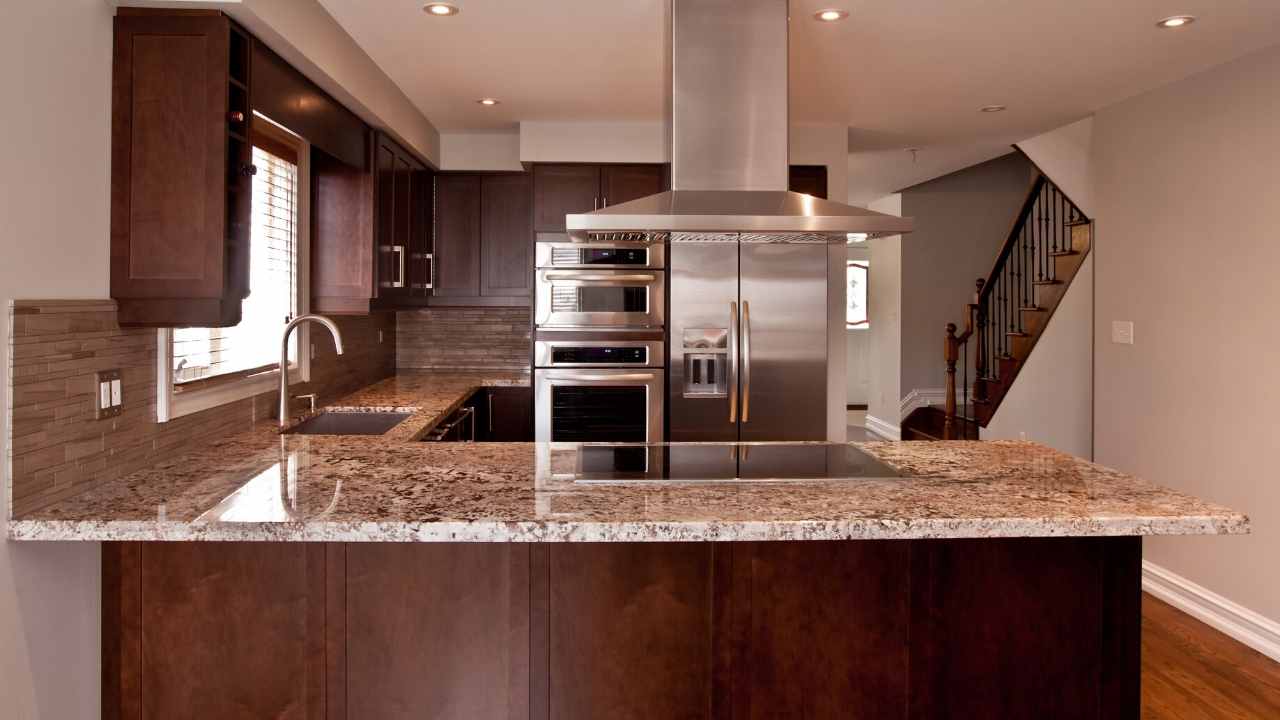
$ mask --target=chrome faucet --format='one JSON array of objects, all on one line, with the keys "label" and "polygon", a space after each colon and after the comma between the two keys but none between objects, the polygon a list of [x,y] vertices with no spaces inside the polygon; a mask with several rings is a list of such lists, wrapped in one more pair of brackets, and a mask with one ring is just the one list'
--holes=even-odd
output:
[{"label": "chrome faucet", "polygon": [[[288,343],[290,335],[294,328],[303,323],[309,321],[318,323],[326,327],[333,337],[337,354],[341,356],[344,352],[343,343],[340,330],[332,320],[326,317],[319,315],[308,314],[297,317],[287,324],[282,334],[280,361],[279,414],[279,428],[282,432],[287,428],[289,415],[288,372]],[[299,354],[306,351],[300,347]]]}]

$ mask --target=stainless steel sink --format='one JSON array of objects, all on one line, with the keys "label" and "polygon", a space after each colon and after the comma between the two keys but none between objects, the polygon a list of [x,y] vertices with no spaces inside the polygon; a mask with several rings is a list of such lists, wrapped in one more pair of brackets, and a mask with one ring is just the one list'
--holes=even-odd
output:
[{"label": "stainless steel sink", "polygon": [[401,412],[324,412],[286,431],[286,434],[341,435],[382,435],[409,417],[413,413]]}]

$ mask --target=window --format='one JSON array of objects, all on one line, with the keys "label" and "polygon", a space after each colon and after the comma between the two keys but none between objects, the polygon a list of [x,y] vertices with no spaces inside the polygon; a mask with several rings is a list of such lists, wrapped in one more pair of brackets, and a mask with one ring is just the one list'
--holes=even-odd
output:
[{"label": "window", "polygon": [[[254,117],[252,159],[257,171],[252,180],[250,263],[250,290],[243,302],[241,323],[230,328],[183,328],[160,331],[162,387],[160,409],[161,421],[269,390],[278,383],[279,338],[285,324],[305,309],[300,274],[305,234],[300,229],[303,177],[299,164],[303,155],[300,139],[260,117]],[[308,368],[298,362],[298,348],[305,335],[302,328],[292,336],[289,351],[291,375],[306,376]]]},{"label": "window", "polygon": [[865,261],[848,261],[847,268],[846,325],[848,329],[869,329],[868,300],[869,262]]}]

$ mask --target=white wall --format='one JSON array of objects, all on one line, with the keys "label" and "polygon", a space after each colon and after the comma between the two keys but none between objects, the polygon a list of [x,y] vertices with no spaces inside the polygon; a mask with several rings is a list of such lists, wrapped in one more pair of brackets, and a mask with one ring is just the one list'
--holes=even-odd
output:
[{"label": "white wall", "polygon": [[[1004,398],[990,424],[980,432],[983,439],[1015,439],[1023,436],[1085,459],[1093,458],[1093,397],[1094,272],[1092,255],[1079,271],[1008,395]],[[1093,118],[1089,117],[1018,143],[1018,147],[1089,217],[1096,211],[1092,162]]]},{"label": "white wall", "polygon": [[[882,434],[896,438],[900,432],[901,374],[901,291],[902,235],[870,240],[870,261],[869,310],[870,315],[867,426]],[[874,211],[896,215],[902,215],[902,199],[900,194],[892,194],[871,203],[867,207]]]},{"label": "white wall", "polygon": [[[872,334],[875,328],[846,330],[846,394],[847,404],[868,404],[870,396],[871,356]],[[846,258],[850,261],[870,261],[871,249],[867,244],[848,246]]]},{"label": "white wall", "polygon": [[439,170],[490,171],[522,171],[523,167],[520,160],[520,136],[518,131],[487,132],[483,131],[445,132],[440,135],[441,159]]},{"label": "white wall", "polygon": [[[5,488],[10,478],[8,398],[9,301],[15,297],[100,298],[108,295],[111,47],[111,8],[101,0],[62,0],[50,3],[5,3],[0,14],[0,84],[14,100],[0,118],[1,164],[10,171],[0,192],[0,217],[5,218],[0,234],[0,338],[0,362],[6,369],[0,400],[6,410],[0,428]],[[0,716],[18,719],[77,719],[99,717],[99,546],[95,544],[22,544],[0,540]],[[0,518],[0,535],[6,531],[8,507]]]},{"label": "white wall", "polygon": [[521,122],[519,130],[519,159],[524,162],[664,163],[670,160],[662,122],[541,122]]},{"label": "white wall", "polygon": [[[1247,512],[1253,519],[1253,535],[1241,537],[1152,538],[1145,545],[1146,558],[1261,614],[1280,621],[1280,572],[1276,572],[1280,533],[1280,489],[1275,462],[1280,426],[1276,414],[1280,404],[1280,335],[1277,331],[1280,206],[1276,169],[1280,162],[1280,47],[1274,47],[1099,111],[1095,116],[1093,169],[1097,201],[1095,451],[1098,462]],[[1111,344],[1109,334],[1113,319],[1135,322],[1135,345]]]},{"label": "white wall", "polygon": [[1092,255],[1084,262],[1008,394],[1003,399],[991,423],[980,432],[982,440],[1026,438],[1085,459],[1093,458],[1093,348],[1092,344],[1094,259]]}]

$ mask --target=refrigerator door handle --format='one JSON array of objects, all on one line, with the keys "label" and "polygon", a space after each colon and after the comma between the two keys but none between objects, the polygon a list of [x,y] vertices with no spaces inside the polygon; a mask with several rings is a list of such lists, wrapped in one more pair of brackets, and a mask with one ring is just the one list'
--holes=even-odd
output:
[{"label": "refrigerator door handle", "polygon": [[738,348],[738,322],[737,305],[736,301],[729,301],[729,318],[728,329],[729,335],[727,339],[729,356],[728,361],[728,376],[727,381],[729,392],[729,423],[737,423],[738,365],[739,361]]},{"label": "refrigerator door handle", "polygon": [[745,299],[742,303],[742,389],[741,418],[743,423],[747,423],[749,419],[750,384],[751,378],[751,333],[749,303]]}]

